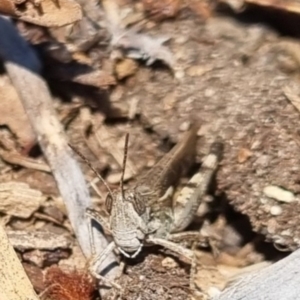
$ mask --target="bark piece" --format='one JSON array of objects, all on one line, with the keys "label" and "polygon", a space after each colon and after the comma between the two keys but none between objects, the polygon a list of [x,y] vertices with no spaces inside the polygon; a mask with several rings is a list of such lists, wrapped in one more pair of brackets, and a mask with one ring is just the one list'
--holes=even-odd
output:
[{"label": "bark piece", "polygon": [[63,26],[74,22],[81,19],[82,15],[81,9],[79,4],[72,0],[23,0],[19,1],[15,0],[4,0],[0,2],[0,12],[7,15],[18,18],[24,21],[38,25],[43,26],[49,27],[58,26]]}]

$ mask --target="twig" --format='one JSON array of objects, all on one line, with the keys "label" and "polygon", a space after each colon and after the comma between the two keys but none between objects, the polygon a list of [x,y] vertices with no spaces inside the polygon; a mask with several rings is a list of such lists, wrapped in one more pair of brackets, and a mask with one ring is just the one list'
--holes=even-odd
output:
[{"label": "twig", "polygon": [[[0,18],[0,55],[4,62],[5,67],[10,78],[17,91],[34,130],[37,136],[38,140],[55,178],[62,197],[66,206],[70,221],[82,250],[86,257],[90,257],[91,253],[91,248],[89,239],[87,219],[85,217],[85,211],[87,207],[91,206],[91,201],[86,183],[80,168],[71,151],[67,143],[67,139],[59,122],[54,110],[51,95],[45,82],[39,74],[40,66],[39,62],[34,52],[20,36],[10,21],[4,18]],[[97,251],[101,252],[107,246],[107,241],[97,228],[94,228],[95,243]],[[115,261],[114,255],[110,255],[105,262],[106,266],[111,266],[108,276],[112,280],[118,271],[116,267],[112,267]]]},{"label": "twig", "polygon": [[5,161],[9,163],[14,165],[18,165],[29,169],[37,170],[45,172],[51,172],[49,166],[45,163],[41,161],[29,158],[22,155],[15,151],[16,152],[10,151],[6,151],[0,150],[0,157]]}]

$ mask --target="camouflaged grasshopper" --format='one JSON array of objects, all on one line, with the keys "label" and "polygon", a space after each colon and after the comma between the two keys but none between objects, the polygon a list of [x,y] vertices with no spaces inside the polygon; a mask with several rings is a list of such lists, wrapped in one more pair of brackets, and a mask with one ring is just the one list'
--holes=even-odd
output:
[{"label": "camouflaged grasshopper", "polygon": [[[105,278],[97,273],[98,268],[110,252],[116,249],[126,257],[133,258],[137,256],[144,245],[160,245],[170,250],[181,257],[184,261],[191,262],[191,252],[173,241],[189,238],[199,239],[199,231],[191,232],[182,232],[192,222],[217,166],[222,150],[222,144],[217,142],[212,145],[210,153],[204,158],[200,171],[193,176],[178,197],[177,202],[185,203],[184,207],[178,207],[172,203],[173,190],[181,176],[191,165],[194,161],[196,152],[196,145],[198,126],[194,127],[186,133],[181,141],[175,146],[149,171],[137,181],[133,187],[125,190],[123,181],[126,164],[128,144],[128,133],[125,139],[125,147],[122,171],[119,190],[112,192],[107,184],[85,158],[72,147],[75,152],[81,156],[106,186],[108,190],[105,205],[110,217],[106,221],[95,209],[87,209],[87,215],[112,234],[113,240],[102,253],[93,257],[90,263],[90,271],[97,278],[108,282]],[[110,282],[115,288],[120,286]]]}]

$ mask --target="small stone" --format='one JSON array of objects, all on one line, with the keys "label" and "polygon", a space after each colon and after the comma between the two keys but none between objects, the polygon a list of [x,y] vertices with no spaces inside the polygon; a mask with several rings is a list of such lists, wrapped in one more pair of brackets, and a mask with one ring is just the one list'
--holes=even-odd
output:
[{"label": "small stone", "polygon": [[191,77],[199,77],[203,75],[211,70],[211,67],[207,66],[197,65],[196,65],[189,67],[186,71],[187,75]]},{"label": "small stone", "polygon": [[176,79],[178,79],[179,80],[184,78],[185,76],[185,72],[182,70],[176,70],[174,75]]},{"label": "small stone", "polygon": [[145,280],[146,277],[144,275],[140,275],[139,278],[140,282],[141,281]]},{"label": "small stone", "polygon": [[184,121],[186,122],[181,123],[179,127],[179,130],[182,131],[186,131],[190,128],[190,124],[191,125],[189,121]]},{"label": "small stone", "polygon": [[163,259],[162,263],[161,263],[163,267],[165,267],[167,269],[172,269],[177,267],[178,266],[177,262],[173,259],[169,257],[165,257],[167,258]]},{"label": "small stone", "polygon": [[162,100],[164,110],[168,110],[174,108],[175,105],[177,100],[177,95],[175,91],[171,91],[173,92],[168,93]]},{"label": "small stone", "polygon": [[182,45],[186,43],[189,39],[189,37],[187,34],[186,36],[182,35],[175,39],[175,43]]},{"label": "small stone", "polygon": [[283,202],[288,203],[295,201],[295,197],[293,193],[289,191],[283,189],[277,186],[271,186],[271,185],[264,188],[263,192],[267,197],[272,198],[279,201]]},{"label": "small stone", "polygon": [[267,227],[267,231],[268,233],[273,235],[277,232],[278,228],[279,227],[277,222],[275,218],[271,218],[268,220]]},{"label": "small stone", "polygon": [[138,69],[138,63],[132,59],[128,58],[126,58],[116,63],[115,70],[118,79],[121,80],[136,73]]},{"label": "small stone", "polygon": [[261,146],[261,141],[257,140],[253,142],[250,148],[252,150],[258,150]]},{"label": "small stone", "polygon": [[45,254],[46,253],[40,250],[31,250],[33,251],[29,251],[23,254],[23,259],[28,262],[38,267],[42,268],[46,259]]},{"label": "small stone", "polygon": [[282,212],[282,208],[280,206],[276,205],[274,207],[273,205],[270,209],[270,214],[274,216],[277,216],[281,214]]},{"label": "small stone", "polygon": [[209,98],[215,95],[216,91],[215,90],[211,88],[207,88],[204,92],[204,96],[208,98]]}]

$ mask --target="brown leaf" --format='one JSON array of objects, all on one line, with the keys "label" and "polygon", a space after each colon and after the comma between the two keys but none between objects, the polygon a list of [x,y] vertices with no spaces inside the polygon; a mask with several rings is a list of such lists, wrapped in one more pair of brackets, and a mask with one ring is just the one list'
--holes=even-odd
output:
[{"label": "brown leaf", "polygon": [[43,274],[41,269],[31,264],[27,263],[22,263],[24,269],[26,273],[29,278],[35,289],[38,293],[42,292],[45,288],[45,286],[43,280]]},{"label": "brown leaf", "polygon": [[74,63],[66,64],[55,63],[47,66],[47,72],[48,76],[64,81],[69,81],[104,89],[116,84],[116,80],[112,75],[107,72],[103,70],[96,70],[86,65],[78,64]]},{"label": "brown leaf", "polygon": [[154,19],[158,21],[160,21],[164,19],[176,16],[180,8],[180,0],[142,0],[142,3],[146,12],[150,14],[150,16]]},{"label": "brown leaf", "polygon": [[62,26],[73,23],[81,19],[82,15],[81,8],[79,4],[72,0],[25,0],[21,1],[13,0],[2,0],[0,3],[0,13],[8,15],[17,18],[27,22],[42,26],[49,27],[58,26],[56,27]]},{"label": "brown leaf", "polygon": [[138,68],[138,63],[135,61],[131,59],[127,58],[116,63],[115,70],[118,79],[121,80],[136,73]]},{"label": "brown leaf", "polygon": [[238,161],[239,163],[243,163],[247,161],[253,154],[250,150],[245,148],[241,148],[239,151],[238,156]]},{"label": "brown leaf", "polygon": [[8,77],[4,75],[5,76],[0,76],[0,89],[1,99],[0,104],[1,118],[0,125],[5,125],[18,137],[18,141],[22,147],[26,148],[30,144],[32,144],[35,140],[35,135],[29,123],[28,118],[25,112],[21,102],[14,87],[12,85]]}]

